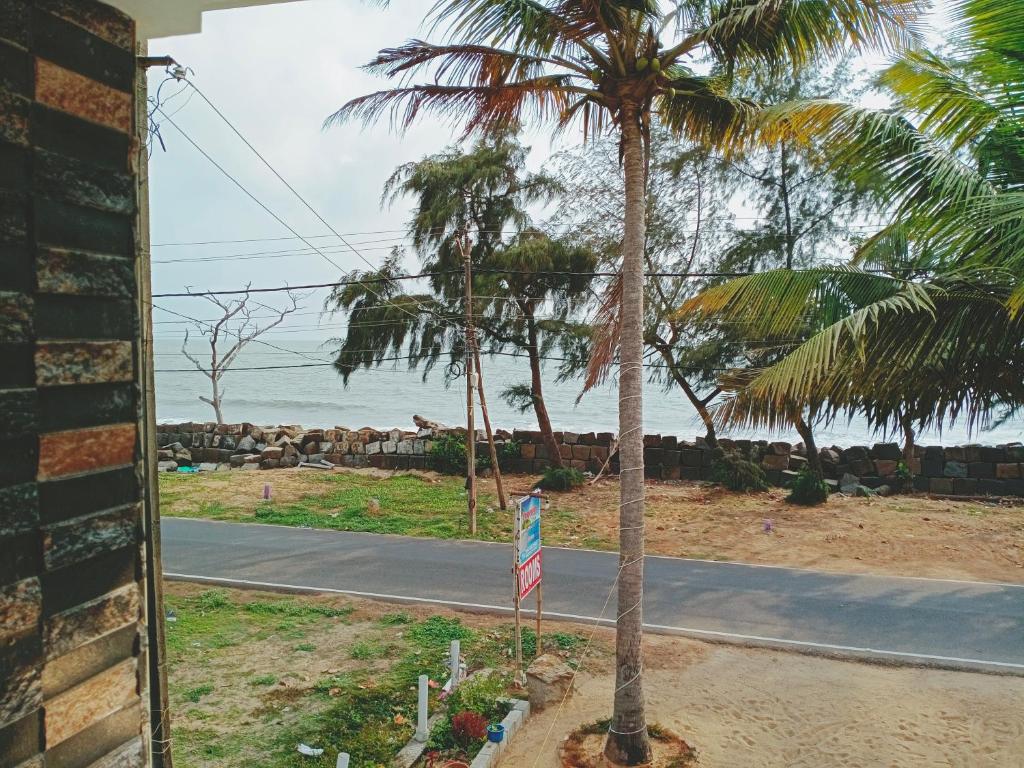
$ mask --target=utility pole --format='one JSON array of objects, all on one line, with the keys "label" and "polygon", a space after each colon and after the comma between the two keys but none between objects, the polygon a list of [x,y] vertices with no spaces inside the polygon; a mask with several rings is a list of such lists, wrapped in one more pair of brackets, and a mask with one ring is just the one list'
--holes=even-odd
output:
[{"label": "utility pole", "polygon": [[474,349],[474,355],[477,373],[478,389],[478,395],[487,436],[492,467],[499,501],[500,510],[507,510],[507,505],[495,442],[487,408],[479,349]]},{"label": "utility pole", "polygon": [[474,387],[477,383],[475,367],[475,338],[472,293],[472,279],[470,237],[464,229],[459,239],[464,265],[466,328],[465,329],[467,398],[467,429],[466,444],[467,466],[467,480],[466,484],[468,505],[469,531],[471,535],[475,535],[477,528],[477,502],[475,468],[475,453],[476,433],[474,419],[475,414],[474,399]]}]

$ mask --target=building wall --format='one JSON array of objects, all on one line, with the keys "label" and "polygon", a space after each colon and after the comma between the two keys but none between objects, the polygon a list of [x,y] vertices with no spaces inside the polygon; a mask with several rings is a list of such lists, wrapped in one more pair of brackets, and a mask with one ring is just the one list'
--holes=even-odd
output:
[{"label": "building wall", "polygon": [[[146,685],[140,450],[136,227],[137,193],[133,163],[135,32],[130,18],[94,0],[0,0],[0,766],[131,766],[145,764],[148,707],[143,704]],[[71,454],[61,448],[81,440],[88,449]]]}]

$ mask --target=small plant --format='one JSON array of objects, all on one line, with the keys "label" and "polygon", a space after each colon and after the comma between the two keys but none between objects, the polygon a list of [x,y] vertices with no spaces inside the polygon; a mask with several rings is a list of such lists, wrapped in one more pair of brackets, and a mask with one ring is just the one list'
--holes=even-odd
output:
[{"label": "small plant", "polygon": [[468,748],[474,744],[481,741],[486,737],[487,719],[478,713],[469,711],[462,711],[452,717],[452,733],[455,741],[464,748]]},{"label": "small plant", "polygon": [[452,727],[452,719],[443,716],[431,730],[428,738],[427,747],[432,750],[442,751],[450,749],[454,743],[454,739]]},{"label": "small plant", "polygon": [[252,678],[249,682],[250,685],[255,686],[273,686],[277,681],[277,677],[273,675],[268,674],[266,675],[262,675]]},{"label": "small plant", "polygon": [[229,607],[232,605],[224,590],[209,590],[203,592],[196,597],[195,604],[200,611],[211,611]]},{"label": "small plant", "polygon": [[408,638],[415,643],[430,646],[447,648],[452,640],[464,641],[472,638],[473,634],[472,630],[464,626],[458,618],[450,618],[442,616],[432,616],[422,622],[411,626],[407,633]]},{"label": "small plant", "polygon": [[710,480],[731,490],[740,492],[768,490],[768,483],[764,471],[760,466],[738,451],[725,451],[718,447],[713,453],[712,469]]},{"label": "small plant", "polygon": [[481,716],[486,721],[500,720],[508,711],[507,698],[509,681],[505,676],[495,673],[489,674],[478,674],[460,684],[448,699],[449,710],[459,712],[471,712]]},{"label": "small plant", "polygon": [[791,492],[787,498],[787,502],[805,506],[816,506],[827,501],[829,493],[827,484],[807,467],[803,467],[790,485]]},{"label": "small plant", "polygon": [[407,612],[399,612],[397,613],[393,613],[385,614],[379,618],[378,623],[383,626],[396,626],[412,623],[412,618]]},{"label": "small plant", "polygon": [[302,643],[295,646],[294,650],[302,652],[312,652],[316,650],[316,645],[309,643]]},{"label": "small plant", "polygon": [[899,461],[895,474],[897,489],[902,492],[911,489],[913,482],[913,475],[905,461]]},{"label": "small plant", "polygon": [[201,698],[213,692],[214,688],[212,684],[204,684],[188,690],[185,694],[185,698],[192,703],[198,703]]},{"label": "small plant", "polygon": [[544,471],[544,475],[539,483],[540,488],[557,491],[569,491],[582,485],[585,479],[583,475],[579,470],[572,468],[564,468],[550,467]]},{"label": "small plant", "polygon": [[383,654],[383,649],[379,644],[371,641],[358,641],[351,646],[350,653],[351,659],[362,660],[366,660],[376,658]]}]

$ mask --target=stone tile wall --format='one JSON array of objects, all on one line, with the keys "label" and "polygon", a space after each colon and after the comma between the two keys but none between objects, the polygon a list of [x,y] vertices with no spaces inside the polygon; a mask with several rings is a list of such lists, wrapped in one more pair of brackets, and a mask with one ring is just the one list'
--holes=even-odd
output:
[{"label": "stone tile wall", "polygon": [[19,766],[133,766],[145,764],[148,712],[141,695],[145,686],[142,566],[138,372],[136,368],[136,186],[133,168],[134,28],[130,19],[95,0],[0,0],[0,768]]}]

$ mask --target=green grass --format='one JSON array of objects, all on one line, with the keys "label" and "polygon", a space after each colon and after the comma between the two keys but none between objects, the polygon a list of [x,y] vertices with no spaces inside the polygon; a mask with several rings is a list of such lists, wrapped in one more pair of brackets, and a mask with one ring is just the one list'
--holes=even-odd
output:
[{"label": "green grass", "polygon": [[[265,503],[256,499],[237,499],[237,506],[227,506],[222,498],[209,499],[209,495],[232,498],[231,475],[216,479],[160,473],[161,507],[164,515],[234,521],[257,521],[269,524],[440,538],[468,538],[466,494],[461,480],[446,477],[433,481],[417,475],[398,475],[384,479],[362,474],[337,472],[310,477],[311,490],[298,501]],[[483,512],[489,506],[496,506],[496,500],[485,494],[479,498],[478,537],[485,540],[509,540],[511,516]],[[374,515],[367,511],[367,501],[372,498],[380,501],[380,511]]]},{"label": "green grass", "polygon": [[412,618],[407,612],[399,612],[397,613],[391,613],[381,616],[377,622],[383,626],[396,626],[412,623]]},{"label": "green grass", "polygon": [[[469,667],[506,668],[512,651],[512,624],[503,624],[478,633],[454,617],[434,616],[419,622],[406,612],[392,613],[358,625],[359,640],[337,650],[340,655],[367,661],[358,668],[334,671],[297,684],[296,656],[273,652],[287,632],[304,631],[312,637],[327,624],[350,623],[350,609],[305,598],[268,596],[260,599],[216,589],[176,597],[171,589],[166,598],[167,608],[175,613],[176,621],[167,624],[171,706],[185,715],[175,724],[174,757],[177,768],[217,765],[225,768],[332,767],[340,748],[351,753],[355,766],[389,765],[397,750],[411,737],[415,719],[417,678],[422,673],[441,683],[446,679],[449,641],[460,638]],[[294,749],[299,741],[326,749],[323,758],[302,757]],[[259,674],[246,669],[248,655],[277,661],[277,666],[262,664]],[[284,651],[316,650],[314,643],[280,645]],[[241,706],[229,694],[243,687],[249,692]],[[179,682],[187,670],[189,683]],[[387,661],[370,666],[369,659]]]},{"label": "green grass", "polygon": [[367,660],[379,658],[385,655],[386,649],[383,645],[377,642],[364,640],[355,643],[349,648],[350,658],[358,660]]}]

